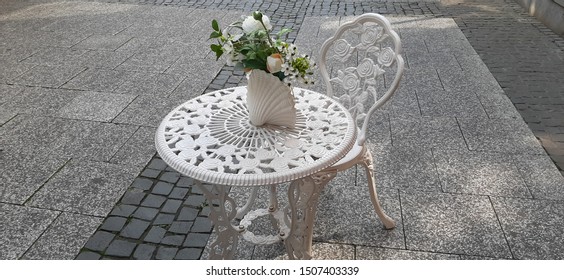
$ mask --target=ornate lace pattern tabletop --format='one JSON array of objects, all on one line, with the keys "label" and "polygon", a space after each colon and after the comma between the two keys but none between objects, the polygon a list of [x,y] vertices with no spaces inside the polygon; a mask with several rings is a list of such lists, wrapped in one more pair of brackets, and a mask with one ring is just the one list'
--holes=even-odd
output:
[{"label": "ornate lace pattern tabletop", "polygon": [[344,156],[354,146],[357,130],[350,113],[341,105],[327,96],[316,92],[299,88],[293,88],[297,112],[297,121],[294,128],[289,128],[267,125],[256,127],[250,124],[246,104],[246,87],[237,87],[208,93],[192,99],[177,107],[166,116],[157,130],[155,140],[158,153],[167,164],[184,175],[206,183],[233,186],[259,186],[287,182],[313,174],[331,166]]}]

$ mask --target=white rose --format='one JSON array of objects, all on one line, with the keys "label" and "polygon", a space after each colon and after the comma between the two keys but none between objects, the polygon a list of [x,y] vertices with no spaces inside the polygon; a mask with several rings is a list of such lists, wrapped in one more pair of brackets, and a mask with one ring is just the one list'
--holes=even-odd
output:
[{"label": "white rose", "polygon": [[[246,17],[242,24],[243,31],[246,33],[250,33],[264,28],[260,21],[254,19],[253,16],[250,16]],[[270,23],[269,19],[266,15],[262,15],[262,20],[268,32],[272,29],[272,25]]]},{"label": "white rose", "polygon": [[283,65],[282,57],[278,52],[267,57],[267,70],[271,73],[276,73],[282,70],[282,63]]}]

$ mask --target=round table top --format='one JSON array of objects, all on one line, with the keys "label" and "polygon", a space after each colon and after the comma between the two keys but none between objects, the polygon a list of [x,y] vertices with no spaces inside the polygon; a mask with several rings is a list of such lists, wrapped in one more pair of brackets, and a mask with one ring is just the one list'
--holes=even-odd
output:
[{"label": "round table top", "polygon": [[353,146],[356,139],[357,127],[348,110],[330,97],[313,91],[300,88],[293,88],[296,103],[297,119],[294,129],[270,125],[255,127],[249,122],[246,104],[246,87],[236,87],[207,93],[192,99],[179,106],[169,113],[160,124],[155,137],[157,152],[168,165],[184,175],[206,183],[233,186],[259,186],[283,183],[311,175],[331,166],[343,157]]}]

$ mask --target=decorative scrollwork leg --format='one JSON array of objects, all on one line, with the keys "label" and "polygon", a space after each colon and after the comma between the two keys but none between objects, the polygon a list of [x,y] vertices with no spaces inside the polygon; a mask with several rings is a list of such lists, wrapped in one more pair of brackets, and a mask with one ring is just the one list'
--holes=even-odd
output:
[{"label": "decorative scrollwork leg", "polygon": [[214,225],[217,236],[216,241],[211,244],[209,255],[209,259],[232,259],[236,251],[239,237],[239,231],[234,228],[232,224],[233,219],[235,219],[237,212],[236,202],[230,197],[228,196],[229,188],[225,186],[216,185],[212,186],[203,186],[199,184],[209,204],[210,210],[210,217]]},{"label": "decorative scrollwork leg", "polygon": [[249,196],[245,205],[237,209],[237,213],[236,218],[240,219],[244,217],[250,210],[251,209],[258,194],[258,188],[254,187],[253,189],[252,187],[251,193]]},{"label": "decorative scrollwork leg", "polygon": [[385,214],[381,206],[377,195],[376,186],[374,178],[374,173],[373,158],[371,153],[365,146],[362,162],[361,164],[365,167],[368,183],[368,187],[370,191],[371,199],[372,203],[377,214],[386,229],[393,229],[396,225],[394,220]]},{"label": "decorative scrollwork leg", "polygon": [[336,171],[319,172],[311,176],[296,180],[291,183],[288,190],[289,205],[287,209],[288,214],[291,220],[289,236],[285,239],[286,249],[290,259],[311,259],[311,254],[313,227],[319,196],[321,192],[327,183],[336,176]]}]

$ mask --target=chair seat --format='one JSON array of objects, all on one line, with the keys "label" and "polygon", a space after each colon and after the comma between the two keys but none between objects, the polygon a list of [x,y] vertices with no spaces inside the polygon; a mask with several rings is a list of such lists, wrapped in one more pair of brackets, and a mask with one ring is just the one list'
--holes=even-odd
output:
[{"label": "chair seat", "polygon": [[[359,145],[357,140],[355,144],[349,152],[342,158],[331,167],[340,171],[348,169],[349,168],[354,165],[358,162],[358,159],[363,151],[363,146]],[[359,128],[358,133],[360,133],[360,129]]]}]

